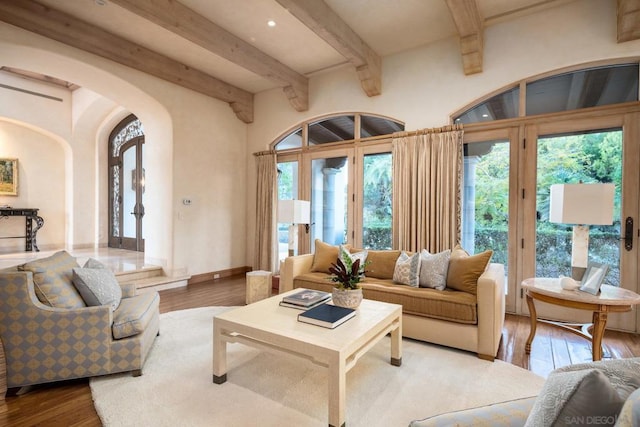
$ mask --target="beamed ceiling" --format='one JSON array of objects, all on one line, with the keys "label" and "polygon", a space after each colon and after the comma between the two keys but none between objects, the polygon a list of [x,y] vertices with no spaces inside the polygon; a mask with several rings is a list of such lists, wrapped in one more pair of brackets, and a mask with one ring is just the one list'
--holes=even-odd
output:
[{"label": "beamed ceiling", "polygon": [[[309,103],[308,78],[315,73],[340,66],[352,66],[366,96],[378,96],[384,89],[381,85],[382,61],[385,56],[453,37],[459,40],[461,67],[465,74],[482,73],[483,67],[484,29],[493,24],[577,0],[242,0],[0,0],[0,20],[24,29],[103,57],[226,102],[243,122],[253,122],[253,94],[281,86],[292,108],[298,111],[307,111]],[[640,38],[640,0],[617,0],[618,43]]]}]

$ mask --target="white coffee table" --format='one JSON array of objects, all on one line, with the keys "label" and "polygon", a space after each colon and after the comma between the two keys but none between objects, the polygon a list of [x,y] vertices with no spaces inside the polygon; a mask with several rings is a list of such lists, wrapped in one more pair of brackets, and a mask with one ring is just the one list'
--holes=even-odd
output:
[{"label": "white coffee table", "polygon": [[300,357],[327,368],[328,373],[329,419],[329,426],[344,426],[345,420],[346,373],[355,365],[359,358],[390,332],[391,336],[391,365],[401,366],[402,352],[402,306],[364,299],[357,310],[356,316],[334,329],[329,329],[297,321],[298,310],[279,306],[279,302],[285,295],[299,291],[294,290],[246,306],[231,310],[214,317],[213,344],[213,383],[222,384],[227,380],[226,344],[236,342],[272,352],[282,352]]}]

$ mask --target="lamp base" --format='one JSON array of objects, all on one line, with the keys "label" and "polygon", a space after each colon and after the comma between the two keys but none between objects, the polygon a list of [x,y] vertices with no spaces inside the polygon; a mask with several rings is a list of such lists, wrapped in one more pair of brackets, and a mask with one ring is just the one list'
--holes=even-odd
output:
[{"label": "lamp base", "polygon": [[579,281],[581,281],[583,277],[586,270],[586,268],[582,267],[571,266],[571,276],[574,280]]},{"label": "lamp base", "polygon": [[298,234],[298,226],[295,224],[290,224],[289,228],[288,243],[288,256],[292,256],[296,255],[297,250]]}]

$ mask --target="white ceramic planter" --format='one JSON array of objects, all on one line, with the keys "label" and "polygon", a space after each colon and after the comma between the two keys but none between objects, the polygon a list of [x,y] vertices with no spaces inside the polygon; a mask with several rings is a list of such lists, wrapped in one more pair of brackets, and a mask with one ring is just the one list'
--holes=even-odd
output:
[{"label": "white ceramic planter", "polygon": [[332,292],[332,299],[334,305],[348,308],[357,308],[360,304],[363,298],[362,289],[354,289],[356,290],[348,289],[340,289],[334,288]]}]

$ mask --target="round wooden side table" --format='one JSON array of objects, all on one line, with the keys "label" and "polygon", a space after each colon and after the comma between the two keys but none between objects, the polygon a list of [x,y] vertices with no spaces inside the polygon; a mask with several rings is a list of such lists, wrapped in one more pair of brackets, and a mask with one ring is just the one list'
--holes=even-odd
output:
[{"label": "round wooden side table", "polygon": [[[594,362],[602,359],[602,340],[606,325],[608,313],[625,312],[632,310],[634,305],[640,304],[640,295],[630,290],[608,285],[602,285],[598,295],[594,295],[578,290],[564,290],[560,285],[560,279],[554,278],[531,278],[523,281],[521,285],[525,292],[531,320],[531,330],[525,345],[525,353],[530,354],[532,342],[535,336],[538,321],[555,325],[585,338],[592,342],[592,358]],[[564,307],[593,311],[592,324],[574,324],[537,319],[534,301],[536,300]]]}]

